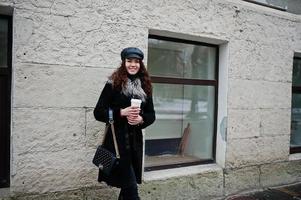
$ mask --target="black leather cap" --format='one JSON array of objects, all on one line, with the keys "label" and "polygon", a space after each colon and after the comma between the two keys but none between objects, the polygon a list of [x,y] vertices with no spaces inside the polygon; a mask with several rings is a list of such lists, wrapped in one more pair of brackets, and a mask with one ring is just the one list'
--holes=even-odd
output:
[{"label": "black leather cap", "polygon": [[139,48],[133,47],[129,47],[124,49],[121,51],[121,59],[124,60],[127,58],[136,58],[142,60],[143,60],[144,56],[144,54]]}]

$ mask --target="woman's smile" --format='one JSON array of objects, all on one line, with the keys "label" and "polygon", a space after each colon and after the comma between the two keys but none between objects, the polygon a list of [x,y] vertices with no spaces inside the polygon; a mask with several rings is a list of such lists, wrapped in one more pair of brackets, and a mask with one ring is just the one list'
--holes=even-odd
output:
[{"label": "woman's smile", "polygon": [[125,64],[127,71],[130,75],[135,75],[137,72],[138,74],[138,72],[140,68],[140,63],[139,59],[133,58],[128,58],[130,59],[125,59]]}]

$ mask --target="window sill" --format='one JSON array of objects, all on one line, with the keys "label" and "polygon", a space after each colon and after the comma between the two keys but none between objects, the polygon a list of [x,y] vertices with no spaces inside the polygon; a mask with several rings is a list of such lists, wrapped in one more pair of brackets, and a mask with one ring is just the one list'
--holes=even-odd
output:
[{"label": "window sill", "polygon": [[222,171],[222,168],[216,164],[208,164],[204,165],[200,165],[194,166],[184,167],[169,169],[153,171],[148,172],[144,172],[144,175],[143,180],[147,182],[148,181],[160,180],[165,179],[179,177],[183,176],[187,176],[204,173],[213,172]]},{"label": "window sill", "polygon": [[289,155],[289,159],[290,161],[297,160],[301,160],[301,153],[293,153],[295,154],[291,154]]}]

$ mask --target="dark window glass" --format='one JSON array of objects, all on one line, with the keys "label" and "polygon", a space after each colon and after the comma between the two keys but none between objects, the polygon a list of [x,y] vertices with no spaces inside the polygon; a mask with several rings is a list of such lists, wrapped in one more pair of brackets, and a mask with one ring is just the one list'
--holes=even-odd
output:
[{"label": "dark window glass", "polygon": [[293,86],[301,86],[301,59],[294,59],[293,68],[293,77],[292,82]]},{"label": "dark window glass", "polygon": [[0,17],[0,68],[7,68],[7,64],[8,42],[8,21],[5,19],[1,19]]},{"label": "dark window glass", "polygon": [[0,188],[4,188],[9,187],[10,183],[10,140],[11,132],[10,134],[11,122],[11,112],[10,114],[11,108],[11,59],[12,37],[12,16],[0,15],[0,128],[1,126],[0,133]]},{"label": "dark window glass", "polygon": [[293,69],[293,73],[292,86],[293,84],[292,92],[293,90],[292,99],[291,122],[291,142],[290,140],[291,148],[291,153],[297,153],[301,152],[301,58],[295,58],[294,60]]}]

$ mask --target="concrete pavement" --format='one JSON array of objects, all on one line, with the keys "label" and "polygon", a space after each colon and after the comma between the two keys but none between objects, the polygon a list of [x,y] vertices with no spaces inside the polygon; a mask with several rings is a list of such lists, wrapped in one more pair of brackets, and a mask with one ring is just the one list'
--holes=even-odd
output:
[{"label": "concrete pavement", "polygon": [[231,196],[226,198],[225,200],[301,200],[301,183],[293,185],[282,187],[269,188],[265,190],[260,192],[250,193],[251,194],[237,195]]}]

